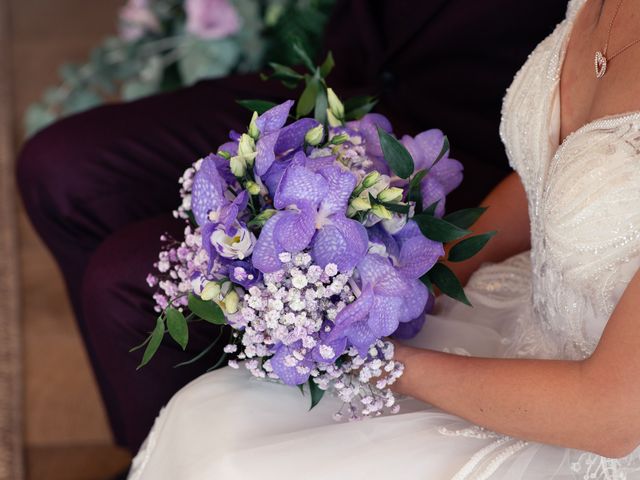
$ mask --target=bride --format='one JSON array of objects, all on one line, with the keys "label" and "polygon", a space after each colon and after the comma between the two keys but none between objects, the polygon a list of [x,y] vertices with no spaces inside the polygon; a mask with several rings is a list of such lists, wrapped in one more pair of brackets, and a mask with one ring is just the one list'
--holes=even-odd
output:
[{"label": "bride", "polygon": [[491,208],[476,228],[501,232],[483,252],[456,271],[465,280],[473,309],[442,297],[421,334],[408,345],[397,345],[397,357],[407,367],[395,389],[406,396],[400,414],[355,423],[334,423],[330,415],[340,407],[338,399],[326,398],[310,413],[296,389],[250,380],[247,373],[227,368],[204,375],[178,392],[163,411],[133,463],[130,480],[269,479],[387,478],[420,479],[640,479],[640,272],[640,112],[622,113],[640,109],[640,0],[570,0],[566,19],[539,45],[516,77],[505,98],[501,131],[514,172],[485,201]]}]

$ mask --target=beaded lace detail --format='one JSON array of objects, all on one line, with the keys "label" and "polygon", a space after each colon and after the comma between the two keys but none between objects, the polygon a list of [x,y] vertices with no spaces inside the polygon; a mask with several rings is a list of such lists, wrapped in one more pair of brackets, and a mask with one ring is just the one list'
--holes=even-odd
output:
[{"label": "beaded lace detail", "polygon": [[[560,103],[559,80],[569,35],[577,13],[586,0],[570,0],[566,19],[533,51],[505,95],[500,133],[512,167],[519,173],[528,197],[532,246],[530,257],[522,255],[503,264],[483,269],[472,280],[469,286],[497,299],[518,298],[529,287],[532,313],[517,319],[518,334],[510,347],[509,356],[546,358],[582,359],[591,355],[614,308],[640,264],[640,112],[612,116],[590,122],[560,142]],[[640,471],[640,455],[637,451],[623,459],[609,459],[590,453],[569,450],[572,470],[579,479],[625,480]],[[511,457],[529,443],[497,434],[494,440],[475,455],[454,478],[458,480],[486,479]],[[455,431],[440,428],[440,434],[494,439],[486,430],[476,427]],[[531,286],[515,282],[524,268],[531,268]]]}]

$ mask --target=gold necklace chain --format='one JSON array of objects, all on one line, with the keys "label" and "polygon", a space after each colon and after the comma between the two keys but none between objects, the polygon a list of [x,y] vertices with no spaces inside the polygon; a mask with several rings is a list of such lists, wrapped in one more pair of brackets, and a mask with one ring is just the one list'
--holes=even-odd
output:
[{"label": "gold necklace chain", "polygon": [[610,41],[612,30],[616,19],[624,1],[625,0],[620,0],[616,8],[615,12],[609,25],[607,39],[603,51],[597,51],[595,55],[595,64],[596,78],[601,78],[606,74],[608,63],[616,57],[640,42],[640,38],[633,41],[623,47],[608,57],[607,53]]}]

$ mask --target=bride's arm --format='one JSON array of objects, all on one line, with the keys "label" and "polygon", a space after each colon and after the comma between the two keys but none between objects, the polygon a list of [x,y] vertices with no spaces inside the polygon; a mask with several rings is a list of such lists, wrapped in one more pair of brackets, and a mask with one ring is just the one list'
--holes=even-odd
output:
[{"label": "bride's arm", "polygon": [[524,189],[518,175],[514,172],[504,179],[489,195],[481,204],[489,208],[473,227],[473,231],[479,233],[496,230],[498,234],[476,255],[465,262],[448,264],[454,271],[464,285],[470,276],[482,264],[488,262],[499,262],[530,248],[530,229],[527,202]]},{"label": "bride's arm", "polygon": [[395,356],[406,365],[405,373],[394,387],[397,391],[423,400],[489,429],[524,439],[591,451],[607,457],[619,457],[628,454],[640,444],[640,285],[640,271],[628,286],[607,325],[596,351],[589,359],[578,361],[487,359],[457,356],[399,345]]}]

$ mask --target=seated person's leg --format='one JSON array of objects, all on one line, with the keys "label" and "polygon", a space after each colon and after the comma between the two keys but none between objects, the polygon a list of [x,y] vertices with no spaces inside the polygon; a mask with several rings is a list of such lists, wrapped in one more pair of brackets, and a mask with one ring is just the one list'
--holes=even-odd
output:
[{"label": "seated person's leg", "polygon": [[188,366],[173,368],[176,364],[194,357],[207,347],[216,336],[216,326],[209,324],[191,325],[188,347],[186,353],[168,336],[150,363],[137,371],[144,349],[129,353],[130,348],[143,342],[154,325],[158,313],[154,312],[153,289],[146,286],[145,278],[157,257],[161,244],[159,237],[166,232],[175,238],[181,238],[184,224],[167,214],[127,225],[107,238],[92,256],[85,274],[82,288],[83,314],[89,327],[87,343],[94,356],[94,368],[99,373],[102,391],[117,442],[135,452],[143,441],[160,409],[177,390],[215,364],[227,342],[222,338],[204,358]]},{"label": "seated person's leg", "polygon": [[[168,217],[179,203],[177,180],[186,167],[224,142],[230,128],[243,129],[246,125],[251,113],[234,103],[237,98],[266,98],[281,99],[287,92],[275,82],[264,83],[256,75],[203,82],[190,88],[148,98],[131,103],[105,106],[64,119],[41,132],[26,143],[18,162],[18,184],[28,213],[36,229],[54,255],[63,273],[81,332],[84,338],[119,441],[124,441],[123,428],[128,420],[118,416],[124,406],[115,404],[114,388],[127,392],[112,375],[123,375],[123,381],[135,373],[136,362],[126,352],[136,341],[141,332],[153,327],[154,315],[148,303],[152,293],[146,286],[144,279],[158,253],[161,228],[149,233],[148,244],[132,245],[120,244],[123,248],[122,255],[135,251],[146,258],[130,265],[139,267],[118,280],[128,283],[127,291],[134,294],[129,312],[139,323],[129,339],[122,338],[122,334],[99,324],[106,319],[91,307],[86,316],[83,311],[82,280],[92,255],[107,238],[124,226],[163,214]],[[113,333],[126,348],[122,352],[93,345],[94,329],[103,333],[98,341],[108,345],[113,339],[103,337]],[[102,370],[108,358],[124,356],[132,363],[114,371]],[[176,389],[187,381],[170,383],[166,368],[159,368],[156,382]],[[167,391],[156,404],[155,411],[147,413],[152,418],[171,392]],[[90,291],[99,290],[94,272]],[[119,325],[126,325],[131,319],[122,317]],[[144,305],[146,310],[135,310]],[[152,376],[151,370],[144,375]]]}]

